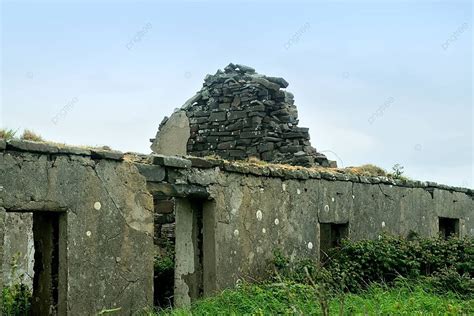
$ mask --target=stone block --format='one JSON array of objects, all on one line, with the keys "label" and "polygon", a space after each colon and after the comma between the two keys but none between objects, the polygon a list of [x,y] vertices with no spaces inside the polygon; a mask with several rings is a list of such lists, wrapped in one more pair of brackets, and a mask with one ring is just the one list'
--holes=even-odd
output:
[{"label": "stone block", "polygon": [[225,121],[226,119],[227,113],[223,111],[219,111],[217,112],[212,112],[209,118],[210,121],[215,121],[213,122],[220,121]]},{"label": "stone block", "polygon": [[58,146],[58,153],[61,154],[79,155],[82,156],[91,156],[91,150],[84,148],[77,147],[73,147],[65,146],[67,147]]},{"label": "stone block", "polygon": [[0,139],[0,150],[4,150],[6,147],[6,141],[2,139]]},{"label": "stone block", "polygon": [[191,162],[190,160],[179,157],[173,156],[155,155],[151,155],[150,157],[153,164],[157,165],[168,166],[166,167],[185,168],[190,168],[191,166]]},{"label": "stone block", "polygon": [[257,138],[262,137],[266,134],[265,133],[264,131],[254,131],[252,132],[243,132],[240,134],[240,138]]},{"label": "stone block", "polygon": [[248,117],[247,116],[247,112],[245,111],[232,111],[228,113],[228,119],[231,120],[235,120]]},{"label": "stone block", "polygon": [[215,163],[210,161],[206,159],[195,157],[186,157],[186,159],[190,160],[192,164],[192,167],[201,168],[213,168],[215,165]]},{"label": "stone block", "polygon": [[[155,140],[151,146],[153,152],[165,155],[183,155],[187,154],[186,145],[191,133],[190,124],[190,120],[187,116],[185,111],[178,111],[173,113],[164,126],[162,126],[156,135]],[[199,124],[199,122],[203,123],[208,121],[208,117],[199,117],[197,118],[191,118]]]},{"label": "stone block", "polygon": [[124,155],[122,152],[118,151],[112,151],[100,149],[91,149],[91,157],[94,159],[102,159],[119,160],[117,161],[123,160]]},{"label": "stone block", "polygon": [[235,158],[241,159],[246,157],[246,153],[242,150],[228,150],[229,156]]},{"label": "stone block", "polygon": [[275,146],[274,147],[274,143],[268,142],[270,143],[262,143],[258,145],[258,152],[264,152],[273,150]]},{"label": "stone block", "polygon": [[51,153],[53,154],[58,153],[58,147],[47,143],[37,142],[22,140],[12,139],[7,142],[7,148],[10,149],[22,151],[32,152],[47,153]]},{"label": "stone block", "polygon": [[162,200],[158,199],[154,201],[154,207],[155,213],[162,214],[170,214],[174,213],[175,201],[170,199],[171,200]]},{"label": "stone block", "polygon": [[148,190],[155,198],[166,197],[178,197],[199,198],[206,199],[210,196],[205,187],[195,185],[187,184],[176,184],[160,183],[148,182],[147,185]]},{"label": "stone block", "polygon": [[145,177],[147,181],[158,182],[162,181],[165,179],[166,175],[166,170],[162,166],[145,164],[136,164],[137,167],[140,173]]},{"label": "stone block", "polygon": [[265,80],[266,79],[271,82],[277,84],[282,88],[284,88],[288,87],[289,83],[283,78],[279,77],[273,77],[265,76]]},{"label": "stone block", "polygon": [[222,150],[233,149],[236,145],[236,141],[230,141],[228,142],[223,142],[218,144],[217,147],[217,148]]}]

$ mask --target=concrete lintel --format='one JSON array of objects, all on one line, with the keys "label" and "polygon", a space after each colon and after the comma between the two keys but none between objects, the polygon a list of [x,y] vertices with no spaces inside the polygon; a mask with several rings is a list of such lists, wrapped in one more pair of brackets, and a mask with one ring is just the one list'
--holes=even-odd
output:
[{"label": "concrete lintel", "polygon": [[178,184],[156,183],[148,182],[147,185],[148,191],[155,197],[160,197],[164,196],[173,197],[183,197],[203,199],[206,199],[210,196],[206,188],[201,186],[186,184]]}]

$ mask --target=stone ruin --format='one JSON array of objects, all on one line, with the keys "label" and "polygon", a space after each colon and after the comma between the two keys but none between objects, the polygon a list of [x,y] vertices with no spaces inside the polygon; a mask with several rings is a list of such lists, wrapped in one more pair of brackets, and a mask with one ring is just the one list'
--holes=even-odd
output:
[{"label": "stone ruin", "polygon": [[215,75],[207,75],[201,90],[169,118],[165,117],[151,147],[154,152],[170,154],[187,154],[200,157],[215,155],[228,160],[240,160],[252,157],[269,162],[306,166],[336,167],[336,163],[327,159],[325,155],[318,153],[310,143],[309,129],[298,125],[298,114],[293,94],[285,90],[289,83],[283,78],[266,76],[256,73],[252,67],[231,63],[222,70],[218,70]]},{"label": "stone ruin", "polygon": [[[51,143],[0,139],[0,284],[0,288],[12,285],[23,273],[29,278],[24,283],[32,292],[31,315],[138,315],[154,306],[188,306],[195,300],[234,286],[242,280],[263,280],[269,276],[268,264],[273,261],[275,251],[280,251],[287,258],[320,260],[345,237],[351,240],[374,239],[383,234],[448,238],[453,235],[472,238],[474,234],[474,190],[426,182],[349,172],[345,169],[293,167],[250,161],[229,161],[252,156],[265,160],[307,164],[331,165],[310,148],[306,130],[298,129],[296,111],[289,94],[280,89],[287,83],[282,79],[256,75],[252,69],[239,65],[231,65],[225,70],[207,78],[204,88],[180,110],[175,112],[162,126],[153,147],[161,154],[144,155],[118,152],[99,148],[72,147]],[[156,261],[170,245],[174,263],[165,276],[156,267]],[[241,124],[241,129],[229,131],[231,124]],[[253,132],[260,134],[255,138],[241,137]],[[260,146],[272,146],[274,150],[259,150]],[[210,154],[221,155],[227,158],[203,157]],[[299,150],[285,151],[292,146]],[[237,150],[246,155],[234,155]],[[0,312],[3,303],[0,295]]]}]

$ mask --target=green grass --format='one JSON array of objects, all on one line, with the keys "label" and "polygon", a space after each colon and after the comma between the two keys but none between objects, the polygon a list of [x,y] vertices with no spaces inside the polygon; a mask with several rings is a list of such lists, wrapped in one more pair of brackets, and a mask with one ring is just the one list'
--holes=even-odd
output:
[{"label": "green grass", "polygon": [[[171,315],[175,316],[194,315],[274,315],[278,314],[291,315],[322,315],[320,301],[311,286],[291,282],[256,285],[245,285],[233,290],[226,290],[214,297],[197,301],[190,309],[162,310],[148,315]],[[462,299],[453,294],[449,294],[441,296],[428,291],[422,284],[411,285],[405,284],[390,288],[380,284],[371,286],[368,290],[360,294],[345,294],[339,297],[334,296],[328,301],[330,315],[339,315],[342,307],[344,315],[359,315],[363,314],[374,315],[451,315],[474,314],[474,299]]]}]

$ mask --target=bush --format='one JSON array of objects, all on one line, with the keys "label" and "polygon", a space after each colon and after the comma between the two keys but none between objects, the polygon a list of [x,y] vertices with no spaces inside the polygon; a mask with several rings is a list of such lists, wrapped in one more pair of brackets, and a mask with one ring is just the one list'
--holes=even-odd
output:
[{"label": "bush", "polygon": [[2,311],[4,315],[12,316],[29,315],[31,304],[31,297],[32,295],[30,290],[27,286],[22,283],[16,283],[9,286],[3,288],[2,292],[3,306]]},{"label": "bush", "polygon": [[0,129],[0,139],[3,139],[8,141],[14,138],[17,132],[17,131],[10,129]]},{"label": "bush", "polygon": [[27,129],[26,128],[20,138],[22,140],[26,140],[38,142],[44,142],[44,139],[40,136],[32,131]]},{"label": "bush", "polygon": [[160,246],[159,251],[155,256],[154,261],[154,274],[155,294],[154,305],[162,307],[171,306],[174,288],[174,274],[175,254],[174,245],[171,241],[164,239],[159,242]]},{"label": "bush", "polygon": [[411,279],[422,279],[429,287],[438,292],[446,292],[451,291],[464,296],[474,296],[474,287],[472,278],[474,277],[474,239],[467,239],[451,238],[446,240],[441,238],[427,239],[415,237],[412,241],[401,237],[383,236],[377,240],[365,240],[353,242],[347,240],[342,243],[341,248],[336,248],[330,251],[329,260],[320,267],[317,263],[306,260],[295,263],[292,267],[277,268],[278,272],[290,279],[300,282],[309,282],[308,277],[313,279],[316,283],[323,284],[331,291],[336,292],[343,291],[358,292],[365,289],[375,282],[391,285],[400,277]]},{"label": "bush", "polygon": [[2,289],[2,300],[3,304],[2,309],[2,315],[15,316],[29,315],[31,306],[31,302],[32,294],[30,289],[23,283],[23,279],[24,275],[17,275],[16,273],[18,265],[18,261],[21,256],[21,253],[17,253],[13,255],[10,264],[12,277],[14,280],[11,285],[7,286]]}]

